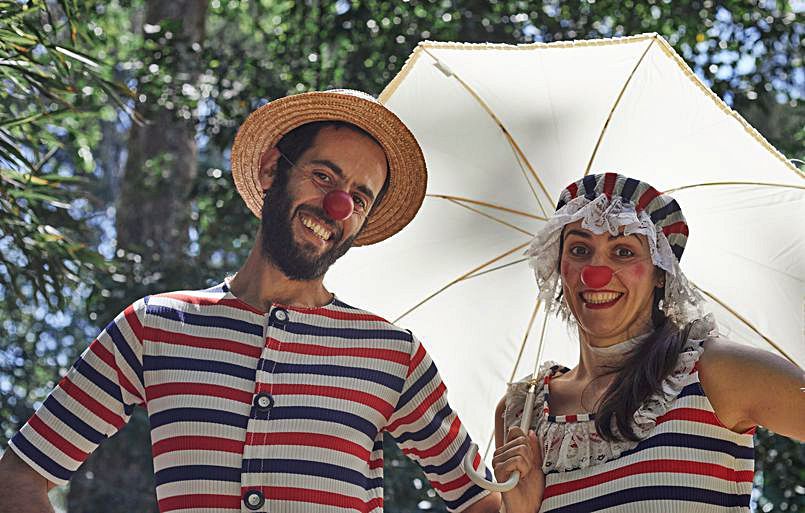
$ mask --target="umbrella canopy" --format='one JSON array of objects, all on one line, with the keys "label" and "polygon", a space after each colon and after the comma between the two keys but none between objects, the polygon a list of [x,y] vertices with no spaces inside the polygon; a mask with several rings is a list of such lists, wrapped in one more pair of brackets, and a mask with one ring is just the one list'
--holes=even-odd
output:
[{"label": "umbrella canopy", "polygon": [[681,265],[687,276],[708,301],[705,308],[716,315],[723,336],[779,353],[802,367],[805,363],[804,319],[805,279],[805,182],[802,174],[755,130],[702,83],[666,41],[654,33],[626,38],[524,45],[421,43],[380,99],[408,125],[422,145],[429,170],[427,197],[419,214],[407,229],[377,247],[353,249],[328,276],[327,284],[343,301],[370,308],[410,329],[426,343],[448,387],[450,400],[483,452],[492,436],[494,406],[504,393],[507,381],[531,374],[538,359],[551,359],[572,367],[578,359],[577,335],[559,319],[546,314],[538,302],[534,276],[521,253],[552,211],[562,188],[586,174],[613,171],[643,180],[675,197],[687,218],[691,233]]}]

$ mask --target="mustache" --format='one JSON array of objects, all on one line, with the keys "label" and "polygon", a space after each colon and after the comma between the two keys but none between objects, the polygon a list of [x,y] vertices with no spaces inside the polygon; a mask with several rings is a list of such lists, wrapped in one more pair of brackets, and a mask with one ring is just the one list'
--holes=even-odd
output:
[{"label": "mustache", "polygon": [[329,219],[329,217],[323,209],[318,207],[307,205],[300,205],[297,209],[297,213],[304,212],[311,214],[319,219],[321,224],[327,228],[332,233],[336,236],[336,240],[340,240],[343,234],[343,230]]}]

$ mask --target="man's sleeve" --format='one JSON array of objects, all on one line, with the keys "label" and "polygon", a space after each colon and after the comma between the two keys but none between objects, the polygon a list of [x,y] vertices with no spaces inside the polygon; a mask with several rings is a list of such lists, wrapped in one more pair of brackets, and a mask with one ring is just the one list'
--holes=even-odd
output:
[{"label": "man's sleeve", "polygon": [[[448,405],[446,388],[440,377],[436,367],[419,340],[413,337],[412,350],[408,373],[399,401],[386,429],[394,438],[404,454],[419,464],[434,489],[444,501],[450,511],[461,511],[489,493],[471,482],[462,467],[462,461],[472,442],[456,413]],[[480,457],[476,457],[474,468],[483,467]],[[492,475],[486,470],[487,479]]]},{"label": "man's sleeve", "polygon": [[88,347],[33,415],[9,443],[10,448],[34,469],[50,481],[59,485],[67,483],[73,473],[101,442],[119,430],[129,419],[135,405],[143,404],[145,396],[142,375],[142,319],[145,309],[145,301],[141,300],[126,309],[112,321]]}]

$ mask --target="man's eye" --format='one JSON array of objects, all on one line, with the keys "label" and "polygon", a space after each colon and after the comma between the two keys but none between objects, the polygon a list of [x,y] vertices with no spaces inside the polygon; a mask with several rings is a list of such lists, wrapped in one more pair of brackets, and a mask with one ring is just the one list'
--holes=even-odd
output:
[{"label": "man's eye", "polygon": [[360,196],[358,195],[353,195],[353,200],[354,204],[360,208],[362,210],[366,209],[367,205],[366,201]]},{"label": "man's eye", "polygon": [[313,174],[316,178],[324,182],[325,182],[329,183],[331,180],[329,176],[325,173],[317,171],[314,171]]}]

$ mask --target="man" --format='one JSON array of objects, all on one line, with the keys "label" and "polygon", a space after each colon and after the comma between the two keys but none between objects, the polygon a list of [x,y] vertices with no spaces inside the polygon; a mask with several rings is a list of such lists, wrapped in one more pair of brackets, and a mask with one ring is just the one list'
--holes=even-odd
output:
[{"label": "man", "polygon": [[471,484],[460,466],[471,440],[450,408],[439,375],[422,345],[413,335],[374,315],[342,303],[322,285],[325,271],[354,244],[377,243],[402,229],[415,215],[424,197],[426,173],[422,152],[410,132],[395,115],[363,93],[342,90],[297,95],[276,100],[253,112],[240,129],[232,149],[232,174],[242,198],[263,222],[247,261],[234,277],[209,290],[167,293],[143,298],[124,310],[95,340],[26,425],[12,439],[0,463],[0,510],[18,513],[49,511],[46,490],[65,482],[97,445],[124,425],[135,406],[145,407],[149,415],[159,511],[250,512],[382,511],[383,437],[387,433],[419,464],[452,511],[497,511],[500,499]]}]

